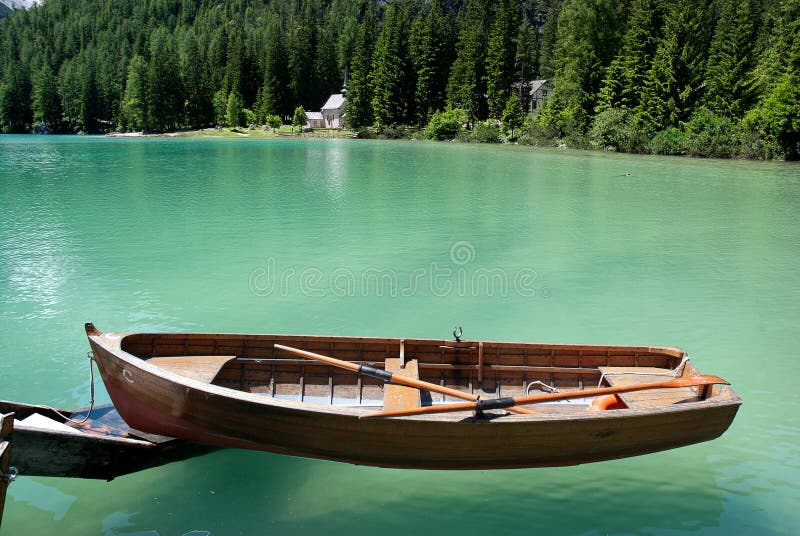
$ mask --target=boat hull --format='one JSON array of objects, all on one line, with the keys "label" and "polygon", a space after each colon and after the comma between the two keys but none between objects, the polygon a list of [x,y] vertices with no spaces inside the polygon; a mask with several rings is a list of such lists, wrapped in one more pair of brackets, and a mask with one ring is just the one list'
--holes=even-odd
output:
[{"label": "boat hull", "polygon": [[212,445],[249,449],[383,467],[435,469],[480,469],[566,466],[645,454],[715,439],[728,428],[739,407],[738,396],[690,402],[657,409],[630,409],[602,412],[590,412],[565,418],[556,414],[538,415],[492,415],[448,414],[386,419],[358,419],[363,409],[296,403],[201,383],[162,371],[121,350],[118,337],[90,333],[90,343],[108,391],[122,417],[134,428]]},{"label": "boat hull", "polygon": [[[170,437],[155,437],[148,434],[132,435],[134,431],[123,423],[116,425],[119,419],[113,407],[101,406],[93,409],[88,420],[83,425],[72,425],[72,431],[17,424],[11,433],[13,447],[11,453],[10,464],[16,468],[20,475],[111,480],[120,476],[205,454],[213,451],[214,447],[188,442]],[[67,415],[79,420],[85,415],[85,410],[74,411],[66,410],[55,411],[51,408],[0,400],[0,413],[13,414],[16,420],[35,414],[59,423],[67,424],[61,415]]]}]

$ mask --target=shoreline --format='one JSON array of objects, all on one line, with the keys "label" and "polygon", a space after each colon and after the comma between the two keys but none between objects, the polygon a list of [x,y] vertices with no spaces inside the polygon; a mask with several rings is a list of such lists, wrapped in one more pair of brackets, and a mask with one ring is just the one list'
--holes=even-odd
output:
[{"label": "shoreline", "polygon": [[262,127],[250,128],[222,128],[211,127],[207,128],[183,130],[167,132],[113,132],[103,135],[110,138],[184,138],[188,137],[209,138],[272,138],[295,137],[332,138],[352,138],[357,137],[357,132],[350,130],[328,129],[316,129],[310,132],[295,132],[279,129],[270,129],[266,130]]}]

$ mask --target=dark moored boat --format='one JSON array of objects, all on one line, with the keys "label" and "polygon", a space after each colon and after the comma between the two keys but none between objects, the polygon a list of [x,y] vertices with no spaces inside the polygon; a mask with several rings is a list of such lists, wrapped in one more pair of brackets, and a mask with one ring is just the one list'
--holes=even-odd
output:
[{"label": "dark moored boat", "polygon": [[14,425],[8,438],[11,444],[9,465],[15,467],[20,475],[101,479],[110,480],[119,476],[210,452],[215,448],[172,438],[150,434],[131,429],[120,417],[113,406],[105,405],[93,408],[87,417],[87,410],[56,410],[47,406],[33,405],[0,400],[0,414],[13,415]]},{"label": "dark moored boat", "polygon": [[213,445],[251,449],[385,467],[444,469],[513,468],[570,465],[639,455],[714,439],[729,427],[742,401],[721,378],[700,375],[681,349],[673,347],[601,346],[444,340],[265,335],[157,333],[103,333],[87,323],[86,331],[105,385],[122,417],[137,429]]}]

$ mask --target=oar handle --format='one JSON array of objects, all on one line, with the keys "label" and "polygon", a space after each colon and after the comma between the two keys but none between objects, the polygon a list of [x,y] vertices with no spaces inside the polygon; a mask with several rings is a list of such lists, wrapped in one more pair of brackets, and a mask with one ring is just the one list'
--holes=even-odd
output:
[{"label": "oar handle", "polygon": [[332,365],[358,373],[360,365],[358,364],[333,358],[320,354],[279,344],[274,344],[275,348],[282,350],[311,359],[328,363]]}]

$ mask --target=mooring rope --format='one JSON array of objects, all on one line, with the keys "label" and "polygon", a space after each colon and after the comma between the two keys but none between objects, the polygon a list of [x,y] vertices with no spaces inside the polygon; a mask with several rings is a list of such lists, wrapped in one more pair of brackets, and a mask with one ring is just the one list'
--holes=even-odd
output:
[{"label": "mooring rope", "polygon": [[81,424],[87,421],[91,415],[95,401],[94,373],[92,363],[94,360],[93,352],[87,352],[87,357],[89,361],[90,385],[90,403],[89,408],[85,416],[80,419],[74,419],[65,415],[57,409],[49,406],[45,406],[67,421],[77,424]]}]

